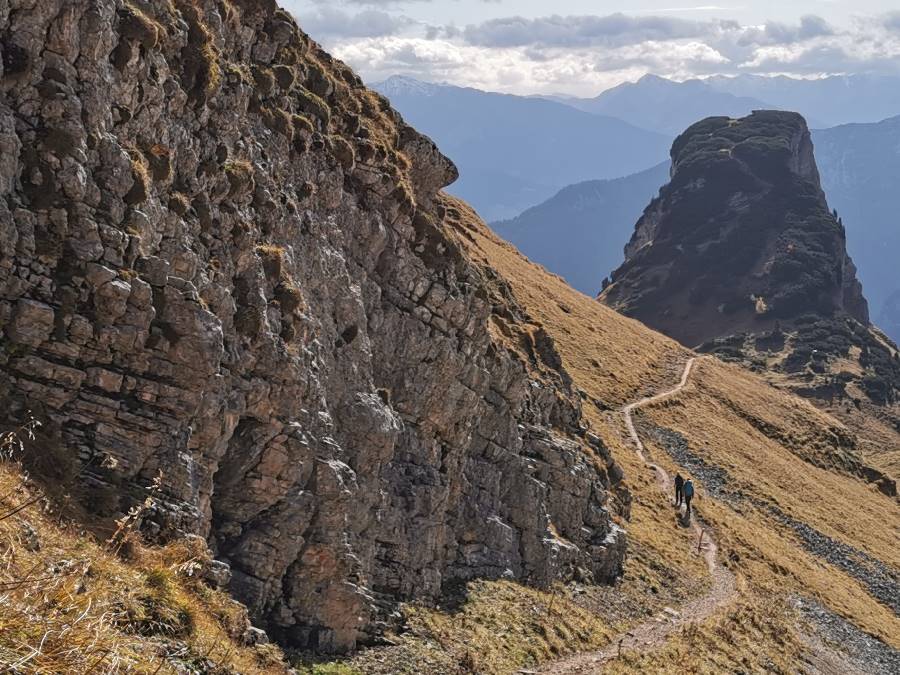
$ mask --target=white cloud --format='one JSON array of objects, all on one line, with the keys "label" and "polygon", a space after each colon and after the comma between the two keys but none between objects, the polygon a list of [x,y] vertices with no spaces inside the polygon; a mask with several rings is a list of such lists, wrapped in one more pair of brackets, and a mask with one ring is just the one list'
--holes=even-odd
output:
[{"label": "white cloud", "polygon": [[595,95],[598,91],[649,73],[680,79],[716,73],[735,74],[743,72],[808,76],[848,72],[900,72],[900,13],[858,19],[839,29],[817,16],[805,16],[795,23],[770,22],[747,26],[731,20],[690,20],[668,16],[629,16],[621,13],[602,17],[554,16],[532,19],[511,16],[462,27],[430,26],[374,9],[351,15],[338,10],[320,8],[319,23],[301,20],[301,25],[371,83],[397,73],[427,80],[513,93],[568,93],[578,95]]},{"label": "white cloud", "polygon": [[397,16],[376,10],[366,10],[353,14],[349,14],[343,11],[331,8],[322,8],[303,16],[303,29],[318,39],[341,38],[363,38],[394,35],[410,25],[411,21],[401,16]]},{"label": "white cloud", "polygon": [[543,93],[574,90],[578,88],[593,92],[613,86],[625,79],[633,79],[649,71],[665,72],[671,76],[686,78],[698,70],[705,71],[719,64],[726,63],[727,59],[710,46],[698,41],[689,41],[677,44],[653,41],[607,50],[558,50],[533,53],[523,48],[491,48],[462,44],[448,40],[429,40],[421,38],[390,37],[361,40],[336,48],[335,55],[348,63],[358,66],[364,64],[364,75],[371,83],[398,74],[429,80],[497,91]]}]

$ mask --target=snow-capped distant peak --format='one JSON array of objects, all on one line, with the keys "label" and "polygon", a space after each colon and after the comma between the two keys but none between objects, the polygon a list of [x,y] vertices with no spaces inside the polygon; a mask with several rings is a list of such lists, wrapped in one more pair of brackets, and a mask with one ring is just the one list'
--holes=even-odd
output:
[{"label": "snow-capped distant peak", "polygon": [[394,75],[383,81],[372,85],[372,88],[386,96],[397,95],[408,95],[431,96],[438,90],[439,86],[431,83],[425,82],[406,76],[398,75]]}]

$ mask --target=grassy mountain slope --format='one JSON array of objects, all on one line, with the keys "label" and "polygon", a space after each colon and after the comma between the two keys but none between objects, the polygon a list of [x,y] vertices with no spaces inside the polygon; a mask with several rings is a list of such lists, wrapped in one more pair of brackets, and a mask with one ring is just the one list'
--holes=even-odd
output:
[{"label": "grassy mountain slope", "polygon": [[[115,532],[84,526],[93,520],[85,514],[75,520],[59,506],[67,504],[66,493],[48,495],[28,478],[17,461],[10,460],[10,446],[0,448],[0,535],[3,563],[0,573],[0,665],[6,673],[148,673],[196,672],[287,673],[287,666],[281,650],[273,644],[256,644],[245,607],[205,581],[212,560],[205,543],[201,538],[177,541],[163,547],[144,547],[127,523]],[[24,452],[31,455],[47,452],[43,441],[25,442]],[[70,476],[70,490],[77,490],[80,477]]]},{"label": "grassy mountain slope", "polygon": [[[897,649],[900,645],[900,623],[895,610],[875,599],[866,584],[866,571],[827,561],[820,541],[801,528],[803,523],[850,550],[886,564],[896,576],[900,558],[894,543],[900,528],[898,503],[840,469],[818,468],[822,456],[838,455],[848,431],[839,421],[738,367],[707,359],[698,365],[696,376],[681,396],[639,415],[639,424],[651,432],[657,426],[677,432],[704,463],[698,471],[688,470],[700,487],[699,515],[719,541],[719,556],[738,579],[738,599],[706,621],[673,637],[662,651],[615,661],[613,670],[622,672],[736,669],[753,672],[793,672],[809,650],[804,620],[791,605],[793,595],[812,598]],[[681,346],[571,289],[561,279],[528,262],[515,248],[497,238],[463,205],[457,202],[459,239],[471,258],[498,271],[533,319],[544,325],[563,355],[564,366],[591,405],[585,407],[595,431],[608,443],[625,470],[634,499],[628,530],[635,550],[619,590],[627,607],[599,610],[597,619],[604,628],[636,625],[641,614],[654,612],[652,582],[689,587],[694,595],[702,592],[707,575],[697,556],[684,548],[695,544],[677,524],[671,508],[627,443],[617,407],[629,401],[673,385],[688,354]],[[446,628],[454,613],[433,615],[427,626],[419,626],[419,645],[444,644],[457,651],[476,632],[480,641],[468,644],[472,650],[489,649],[500,672],[554,654],[552,641],[530,651],[504,650],[504,631],[522,631],[494,617],[491,636],[477,631],[500,590],[481,588],[461,610],[471,628]],[[585,603],[583,588],[560,589],[556,610],[565,617],[570,603]],[[539,618],[555,616],[546,597],[533,603],[536,631],[542,623]],[[658,442],[652,446],[653,459],[675,472],[675,461]],[[383,657],[411,647],[405,642],[384,652]],[[554,645],[558,653],[571,651],[573,644]],[[817,542],[805,545],[798,530]]]}]

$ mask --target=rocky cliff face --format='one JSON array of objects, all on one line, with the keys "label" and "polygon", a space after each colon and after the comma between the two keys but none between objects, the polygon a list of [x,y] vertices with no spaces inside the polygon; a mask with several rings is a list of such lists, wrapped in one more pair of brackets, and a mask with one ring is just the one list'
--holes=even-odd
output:
[{"label": "rocky cliff face", "polygon": [[[743,119],[709,118],[691,127],[673,143],[671,181],[645,211],[626,250],[626,262],[612,274],[613,281],[599,299],[690,346],[702,346],[724,355],[753,360],[760,368],[774,368],[799,376],[801,393],[828,398],[846,392],[846,385],[853,380],[879,405],[892,405],[900,388],[900,368],[895,347],[871,330],[867,303],[847,250],[842,222],[830,211],[819,181],[810,135],[803,117],[789,112],[759,111]],[[832,362],[850,358],[859,364],[846,372]],[[784,357],[771,361],[776,352]]]},{"label": "rocky cliff face", "polygon": [[30,408],[46,420],[94,507],[112,516],[142,497],[145,486],[162,473],[162,496],[145,528],[150,534],[200,533],[233,571],[232,589],[259,622],[288,644],[327,650],[343,650],[376,634],[399,599],[435,599],[448,581],[505,576],[539,584],[578,573],[609,580],[621,570],[625,536],[609,519],[610,488],[622,478],[604,446],[584,428],[578,403],[550,339],[537,333],[530,360],[492,336],[491,317],[523,318],[514,298],[484,270],[472,266],[442,230],[448,208],[438,190],[456,178],[455,167],[342,64],[333,60],[299,30],[289,15],[268,0],[18,0],[0,3],[0,340],[0,396],[11,418]]},{"label": "rocky cliff face", "polygon": [[811,311],[826,314],[844,312],[862,323],[868,323],[868,310],[846,249],[843,229],[828,210],[820,185],[808,129],[799,114],[763,111],[742,119],[710,118],[689,128],[673,144],[671,181],[645,211],[626,250],[626,262],[612,274],[614,283],[603,296],[603,300],[692,346],[741,328],[757,330]]}]

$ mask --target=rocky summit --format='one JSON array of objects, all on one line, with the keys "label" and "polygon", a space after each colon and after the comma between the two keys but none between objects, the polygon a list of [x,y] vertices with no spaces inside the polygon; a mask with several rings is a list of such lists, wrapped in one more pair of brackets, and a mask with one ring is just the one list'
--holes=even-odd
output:
[{"label": "rocky summit", "polygon": [[710,118],[692,126],[673,143],[671,181],[644,212],[625,251],[626,262],[612,274],[612,283],[601,296],[604,301],[691,346],[743,330],[759,332],[811,312],[830,315],[840,312],[867,325],[869,312],[852,262],[846,252],[844,232],[837,218],[829,212],[819,181],[810,134],[801,115],[762,110],[742,119]]},{"label": "rocky summit", "polygon": [[758,111],[744,118],[713,117],[692,125],[673,143],[671,180],[645,210],[625,251],[626,259],[607,282],[599,300],[691,346],[747,363],[756,369],[787,374],[796,392],[830,402],[837,397],[876,404],[898,429],[896,404],[900,387],[900,363],[895,346],[870,324],[868,306],[854,265],[847,252],[845,232],[838,214],[830,210],[820,184],[810,134],[804,119],[794,112]]},{"label": "rocky summit", "polygon": [[[575,390],[549,335],[533,326],[518,337],[528,350],[512,349],[495,330],[497,316],[527,326],[529,317],[490,270],[472,265],[441,225],[449,207],[439,190],[457,178],[455,166],[346,67],[326,54],[269,0],[46,0],[0,4],[0,394],[7,423],[31,413],[45,422],[42,447],[85,488],[84,503],[97,514],[113,519],[141,500],[157,477],[161,490],[141,529],[151,539],[198,533],[231,571],[230,589],[260,625],[286,645],[340,652],[379,634],[401,600],[435,601],[454,580],[505,577],[537,585],[572,577],[611,581],[622,568],[625,539],[610,513],[627,502],[620,471],[602,442],[587,431]],[[849,309],[856,289],[848,271],[841,298]]]}]

